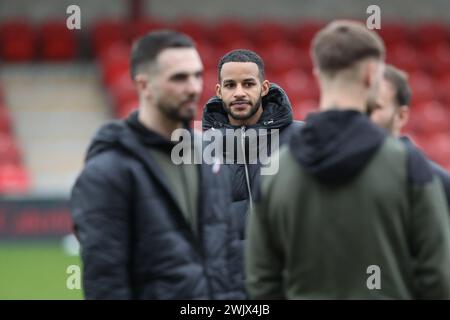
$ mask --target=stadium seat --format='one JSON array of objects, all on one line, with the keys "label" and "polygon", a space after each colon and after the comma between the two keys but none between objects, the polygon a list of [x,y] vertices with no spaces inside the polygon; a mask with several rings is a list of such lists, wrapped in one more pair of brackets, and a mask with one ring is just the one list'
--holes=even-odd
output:
[{"label": "stadium seat", "polygon": [[97,22],[92,28],[91,36],[92,44],[93,49],[96,56],[100,56],[103,52],[111,46],[115,44],[128,44],[128,39],[126,30],[126,24],[119,20],[103,20]]},{"label": "stadium seat", "polygon": [[41,55],[43,59],[50,60],[69,60],[76,57],[78,49],[78,45],[76,35],[77,35],[76,31],[68,29],[64,20],[60,21],[47,21],[42,24],[40,28],[40,33]]},{"label": "stadium seat", "polygon": [[387,62],[392,64],[399,68],[408,72],[413,72],[420,71],[423,65],[420,57],[415,47],[406,43],[398,43],[392,46],[387,52]]},{"label": "stadium seat", "polygon": [[417,110],[413,111],[420,120],[416,123],[416,128],[420,133],[429,135],[430,134],[447,132],[450,137],[450,111],[448,110],[441,104],[436,101],[431,101],[418,106]]},{"label": "stadium seat", "polygon": [[426,73],[420,71],[418,72],[414,72],[409,75],[409,82],[412,92],[412,103],[414,107],[419,107],[426,104],[427,102],[435,100],[438,98],[438,93],[436,89],[436,86],[434,82],[432,77],[431,77]]},{"label": "stadium seat", "polygon": [[0,166],[7,165],[5,164],[10,164],[19,165],[21,161],[21,156],[19,148],[18,148],[14,139],[11,135],[7,134],[1,134],[0,137]]},{"label": "stadium seat", "polygon": [[297,70],[301,68],[301,62],[299,58],[299,50],[295,47],[287,43],[281,43],[275,46],[271,46],[260,52],[261,55],[264,60],[269,62],[273,61],[275,63],[266,63],[266,69],[273,72],[282,74],[294,69]]},{"label": "stadium seat", "polygon": [[430,72],[433,77],[439,78],[446,75],[450,74],[450,43],[446,42],[440,42],[433,46],[428,47],[421,50],[420,55],[425,62],[427,66],[427,71]]},{"label": "stadium seat", "polygon": [[32,60],[35,56],[35,34],[33,29],[25,20],[20,19],[3,22],[0,25],[0,48],[1,52],[0,56],[5,60],[11,62],[22,62]]},{"label": "stadium seat", "polygon": [[141,20],[132,21],[127,24],[127,38],[133,41],[149,32],[166,27],[166,26],[167,25],[162,22],[155,19],[139,19]]},{"label": "stadium seat", "polygon": [[6,165],[0,167],[0,193],[23,193],[29,191],[29,180],[28,175],[26,169],[20,166],[14,165]]},{"label": "stadium seat", "polygon": [[213,37],[210,37],[212,41],[219,46],[227,47],[231,43],[233,43],[249,41],[247,34],[248,30],[248,27],[244,25],[241,21],[233,19],[224,19],[211,26],[208,26],[211,30]]},{"label": "stadium seat", "polygon": [[325,24],[324,22],[316,21],[310,20],[312,21],[303,21],[290,27],[290,38],[293,42],[296,45],[300,48],[304,50],[309,50],[310,45],[312,40],[315,35]]},{"label": "stadium seat", "polygon": [[260,22],[255,24],[251,28],[250,36],[255,45],[259,48],[276,47],[278,43],[285,43],[290,41],[290,33],[288,26],[278,21],[268,21],[264,20]]},{"label": "stadium seat", "polygon": [[0,135],[5,134],[10,134],[11,130],[11,121],[8,110],[7,110],[5,106],[2,106],[0,103]]},{"label": "stadium seat", "polygon": [[308,99],[309,100],[297,99],[299,100],[295,100],[291,101],[293,109],[294,115],[294,119],[297,120],[305,120],[308,115],[312,112],[316,112],[319,110],[319,106],[317,101],[316,100]]},{"label": "stadium seat", "polygon": [[101,66],[103,80],[106,85],[109,86],[118,78],[125,74],[130,75],[129,70],[130,49],[129,45],[118,44],[114,44],[104,51],[103,52],[100,58],[100,68]]},{"label": "stadium seat", "polygon": [[206,43],[210,42],[209,36],[209,31],[210,27],[206,23],[202,22],[197,19],[189,18],[185,18],[175,23],[174,28],[179,31],[184,33],[190,36],[197,44],[202,43]]},{"label": "stadium seat", "polygon": [[402,23],[390,22],[383,22],[382,27],[378,32],[383,39],[389,51],[391,47],[396,45],[400,43],[410,43],[410,29],[406,25]]},{"label": "stadium seat", "polygon": [[414,28],[413,32],[414,36],[414,40],[416,41],[417,45],[423,48],[426,47],[433,46],[437,43],[447,42],[449,36],[447,28],[444,23],[434,22],[429,23],[424,23],[419,25]]},{"label": "stadium seat", "polygon": [[442,165],[448,164],[450,157],[450,132],[440,132],[442,133],[437,133],[427,136],[426,143],[423,147],[427,155],[433,160]]}]

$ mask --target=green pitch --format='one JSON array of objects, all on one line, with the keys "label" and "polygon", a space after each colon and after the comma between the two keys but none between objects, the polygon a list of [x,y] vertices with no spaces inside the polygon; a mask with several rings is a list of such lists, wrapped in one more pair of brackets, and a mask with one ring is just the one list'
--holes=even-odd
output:
[{"label": "green pitch", "polygon": [[0,243],[0,300],[11,299],[83,299],[82,289],[68,289],[66,283],[69,276],[71,275],[66,273],[67,267],[71,265],[76,265],[81,266],[79,257],[67,255],[59,242],[51,243],[20,243],[8,244]]}]

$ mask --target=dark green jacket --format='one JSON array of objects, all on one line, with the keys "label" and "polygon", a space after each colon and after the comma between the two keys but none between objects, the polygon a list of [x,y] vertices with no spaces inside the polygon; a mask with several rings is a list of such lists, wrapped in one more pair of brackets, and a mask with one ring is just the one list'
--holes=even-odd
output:
[{"label": "dark green jacket", "polygon": [[[363,114],[353,111],[329,111],[310,116],[305,126],[291,141],[290,146],[281,150],[278,158],[280,162],[278,174],[264,179],[249,224],[246,262],[247,288],[251,298],[326,299],[383,299],[450,298],[450,231],[446,204],[442,188],[421,154],[406,148],[401,142],[386,136],[371,124]],[[372,266],[379,268],[379,281],[374,280]],[[381,288],[369,289],[376,282]]]}]

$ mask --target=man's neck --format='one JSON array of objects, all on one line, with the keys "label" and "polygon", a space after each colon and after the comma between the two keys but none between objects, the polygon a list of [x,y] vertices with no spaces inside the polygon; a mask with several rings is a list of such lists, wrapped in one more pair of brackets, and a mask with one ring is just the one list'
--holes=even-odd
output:
[{"label": "man's neck", "polygon": [[179,128],[182,128],[183,126],[182,122],[178,122],[170,120],[159,111],[155,106],[151,106],[148,105],[139,107],[139,111],[138,118],[139,122],[147,128],[153,131],[170,140],[173,132],[174,131]]},{"label": "man's neck", "polygon": [[263,108],[261,107],[259,107],[256,113],[251,117],[247,119],[243,120],[239,119],[235,119],[230,115],[228,115],[228,118],[231,125],[236,126],[246,126],[253,125],[257,124],[263,112]]},{"label": "man's neck", "polygon": [[326,84],[322,89],[322,92],[320,102],[320,110],[325,111],[330,109],[347,110],[353,110],[361,112],[366,112],[367,106],[367,102],[368,92],[362,88],[353,85],[348,85],[339,82],[339,83]]}]

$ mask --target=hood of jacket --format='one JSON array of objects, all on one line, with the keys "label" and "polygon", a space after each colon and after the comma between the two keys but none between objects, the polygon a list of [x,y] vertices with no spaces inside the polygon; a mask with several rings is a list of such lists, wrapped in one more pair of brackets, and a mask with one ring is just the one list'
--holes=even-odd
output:
[{"label": "hood of jacket", "polygon": [[294,135],[290,142],[290,148],[294,156],[304,169],[323,183],[332,184],[341,184],[347,182],[360,173],[376,152],[386,137],[384,132],[370,121],[367,116],[357,111],[347,110],[343,111],[335,110],[311,114],[307,117],[305,126]]},{"label": "hood of jacket", "polygon": [[148,129],[138,121],[138,111],[133,111],[125,121],[119,120],[114,120],[101,127],[94,136],[87,152],[86,161],[100,153],[112,148],[122,148],[140,157],[145,158],[146,156],[146,149],[141,147],[144,145],[155,148],[157,148],[170,153],[175,143],[163,137],[157,133]]},{"label": "hood of jacket", "polygon": [[[281,129],[293,122],[292,108],[291,104],[286,94],[282,88],[272,82],[270,85],[268,94],[262,98],[262,102],[263,112],[255,127],[261,127],[269,129]],[[213,128],[231,128],[235,129],[237,127],[230,124],[228,119],[228,115],[223,106],[223,101],[216,96],[210,99],[205,106],[203,111],[202,124],[203,130],[207,130]]]}]

